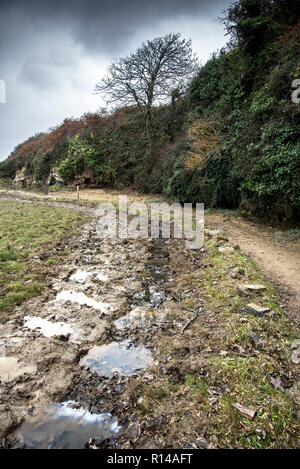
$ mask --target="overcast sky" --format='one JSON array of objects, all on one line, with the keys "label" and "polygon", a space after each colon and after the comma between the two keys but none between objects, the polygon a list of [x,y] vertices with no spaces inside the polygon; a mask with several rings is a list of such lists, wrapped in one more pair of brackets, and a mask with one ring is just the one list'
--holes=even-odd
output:
[{"label": "overcast sky", "polygon": [[1,86],[0,89],[0,161],[6,158],[15,146],[37,132],[44,131],[59,124],[67,117],[80,117],[84,112],[95,111],[105,104],[99,95],[94,95],[93,90],[96,83],[104,74],[106,69],[113,57],[122,56],[136,49],[143,41],[172,32],[180,32],[184,38],[191,38],[194,51],[202,63],[206,62],[212,53],[226,44],[223,27],[216,19],[231,2],[230,0],[55,0],[0,0],[0,79],[6,82],[6,104],[1,104]]}]

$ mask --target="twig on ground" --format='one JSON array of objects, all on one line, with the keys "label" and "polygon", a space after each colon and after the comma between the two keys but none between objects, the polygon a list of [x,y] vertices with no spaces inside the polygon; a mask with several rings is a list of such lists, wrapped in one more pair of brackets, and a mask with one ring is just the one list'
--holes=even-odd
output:
[{"label": "twig on ground", "polygon": [[202,311],[202,308],[199,308],[199,309],[195,314],[193,318],[192,318],[188,321],[187,322],[183,327],[181,330],[181,333],[183,333],[191,323],[195,321],[195,320]]},{"label": "twig on ground", "polygon": [[186,310],[190,312],[196,313],[197,312],[193,309],[187,307],[183,305],[182,304],[180,301],[180,299],[174,295],[173,294],[173,299],[178,302],[180,307],[182,310]]}]

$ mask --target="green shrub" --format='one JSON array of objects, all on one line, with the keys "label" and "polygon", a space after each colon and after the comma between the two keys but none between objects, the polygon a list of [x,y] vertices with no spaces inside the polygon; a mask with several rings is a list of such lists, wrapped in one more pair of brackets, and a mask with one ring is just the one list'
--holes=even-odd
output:
[{"label": "green shrub", "polygon": [[270,95],[270,89],[268,84],[264,84],[257,92],[253,94],[252,101],[250,107],[250,113],[256,118],[264,116],[265,117],[271,114],[275,103],[275,99]]},{"label": "green shrub", "polygon": [[59,173],[62,178],[66,182],[68,182],[75,178],[73,177],[82,170],[84,166],[84,162],[86,146],[84,140],[82,140],[78,134],[73,137],[69,139],[68,145],[67,158],[63,159],[60,163],[59,168]]},{"label": "green shrub", "polygon": [[37,182],[38,181],[42,180],[48,176],[52,165],[48,154],[44,153],[36,156],[32,163],[33,169],[34,178]]}]

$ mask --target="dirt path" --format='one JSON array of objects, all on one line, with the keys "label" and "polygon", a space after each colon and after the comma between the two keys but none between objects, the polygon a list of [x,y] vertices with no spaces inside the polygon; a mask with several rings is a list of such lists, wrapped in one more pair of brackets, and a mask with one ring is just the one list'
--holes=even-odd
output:
[{"label": "dirt path", "polygon": [[216,213],[206,214],[206,222],[214,228],[223,231],[228,237],[230,242],[239,245],[242,251],[249,255],[260,268],[266,273],[268,278],[276,285],[287,304],[287,308],[293,315],[298,324],[300,323],[300,240],[286,244],[277,242],[274,234],[275,230],[246,220],[240,217],[235,217]]},{"label": "dirt path", "polygon": [[[139,239],[102,238],[96,230],[101,216],[90,206],[91,219],[83,228],[79,237],[67,239],[61,249],[70,252],[53,276],[46,278],[46,292],[15,308],[9,321],[0,328],[0,447],[11,448],[143,448],[275,448],[296,447],[298,443],[296,424],[299,395],[298,358],[300,347],[291,345],[296,338],[293,325],[278,305],[279,297],[263,276],[239,250],[232,248],[224,237],[210,236],[201,250],[187,250],[183,239]],[[239,297],[236,292],[240,283],[265,285],[262,292]],[[267,310],[263,316],[247,313],[245,309],[251,298]],[[236,404],[253,412],[256,417],[250,422],[237,413]],[[208,223],[225,223],[224,232],[228,221],[210,217]],[[223,253],[223,247],[230,247],[230,254]],[[119,196],[107,194],[112,202]],[[32,203],[51,203],[46,200]]]}]

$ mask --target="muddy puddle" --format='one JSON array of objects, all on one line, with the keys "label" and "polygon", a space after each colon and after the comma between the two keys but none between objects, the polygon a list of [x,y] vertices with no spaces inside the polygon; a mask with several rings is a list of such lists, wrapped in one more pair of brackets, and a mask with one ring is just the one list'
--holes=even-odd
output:
[{"label": "muddy puddle", "polygon": [[102,271],[90,271],[79,269],[75,272],[75,273],[71,275],[69,280],[76,283],[84,284],[89,278],[93,278],[94,277],[98,280],[104,282],[108,281],[108,276]]},{"label": "muddy puddle", "polygon": [[67,302],[68,301],[82,305],[85,305],[93,308],[105,313],[112,310],[112,306],[107,303],[101,302],[89,297],[82,292],[77,292],[69,290],[64,290],[60,292],[59,292],[56,297],[56,301],[63,301]]},{"label": "muddy puddle", "polygon": [[170,263],[170,256],[163,241],[158,241],[157,243],[150,246],[149,251],[150,256],[145,263],[145,270],[138,273],[138,277],[143,281],[148,282],[160,283],[166,281],[166,277],[170,270],[169,261]]},{"label": "muddy puddle", "polygon": [[75,331],[73,327],[67,323],[61,322],[52,322],[48,320],[39,317],[33,316],[25,316],[24,326],[32,330],[37,330],[46,337],[61,336],[67,336],[75,342],[79,337],[79,333]]},{"label": "muddy puddle", "polygon": [[5,357],[6,355],[6,348],[5,341],[1,340],[0,341],[0,357]]},{"label": "muddy puddle", "polygon": [[35,365],[21,365],[16,357],[0,357],[0,382],[8,382],[12,381],[16,378],[27,373],[34,373],[37,369]]},{"label": "muddy puddle", "polygon": [[105,274],[103,272],[99,272],[98,274],[97,272],[96,279],[102,282],[107,282],[109,279],[109,277]]},{"label": "muddy puddle", "polygon": [[153,361],[151,352],[143,346],[130,346],[130,342],[128,341],[116,342],[99,346],[95,346],[89,350],[88,354],[80,360],[80,365],[88,368],[91,372],[96,373],[100,376],[111,378],[116,375],[129,376],[139,372],[149,367]]},{"label": "muddy puddle", "polygon": [[138,278],[142,279],[143,280],[152,280],[155,282],[161,281],[165,281],[165,275],[164,273],[154,272],[143,271],[138,273]]},{"label": "muddy puddle", "polygon": [[98,414],[93,414],[82,408],[77,408],[76,403],[68,401],[58,405],[54,405],[41,409],[35,410],[29,415],[26,418],[20,429],[21,440],[25,448],[30,449],[83,449],[91,438],[96,440],[98,444],[107,439],[112,440],[120,434],[121,429],[115,417],[108,413]]},{"label": "muddy puddle", "polygon": [[153,326],[156,322],[155,313],[147,310],[146,308],[134,308],[126,315],[114,321],[114,324],[117,329],[134,328],[142,327],[149,328]]},{"label": "muddy puddle", "polygon": [[158,306],[165,301],[166,297],[163,291],[159,290],[156,286],[150,285],[152,286],[145,284],[145,288],[141,291],[138,292],[133,295],[133,300],[137,302],[142,301],[146,303],[149,303],[154,306]]},{"label": "muddy puddle", "polygon": [[85,283],[88,278],[89,277],[93,275],[93,272],[89,272],[84,270],[78,269],[75,273],[71,275],[69,280],[73,282],[80,283]]}]

